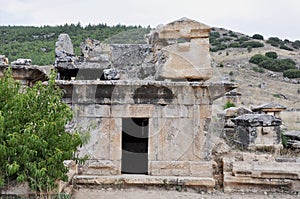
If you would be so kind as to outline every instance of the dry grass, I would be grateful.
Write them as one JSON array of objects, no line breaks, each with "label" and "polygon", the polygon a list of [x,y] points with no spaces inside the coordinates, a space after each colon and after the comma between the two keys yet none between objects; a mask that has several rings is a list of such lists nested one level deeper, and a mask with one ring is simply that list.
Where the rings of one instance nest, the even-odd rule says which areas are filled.
[{"label": "dry grass", "polygon": [[[252,65],[248,61],[252,55],[259,53],[264,54],[265,52],[272,51],[276,52],[280,58],[290,58],[296,61],[299,66],[300,64],[300,51],[296,51],[292,52],[273,47],[266,43],[264,48],[259,48],[255,49],[249,54],[246,49],[227,49],[221,52],[212,53],[212,59],[216,66],[221,63],[225,66],[223,67],[214,67],[214,76],[212,81],[221,81],[224,76],[228,76],[231,71],[233,72],[233,78],[238,85],[237,91],[242,94],[241,105],[248,107],[260,105],[264,103],[275,102],[283,105],[290,109],[292,108],[296,109],[300,109],[300,95],[297,91],[300,87],[300,85],[285,82],[276,78],[269,77],[267,69],[265,73],[253,72],[252,67],[256,65]],[[282,117],[289,130],[300,130],[300,112],[282,112]],[[214,102],[220,108],[215,108],[215,111],[220,110],[224,103],[225,99]],[[265,84],[265,88],[259,88],[259,84],[263,83]],[[281,77],[282,73],[275,73]],[[227,51],[230,55],[225,55]],[[286,96],[286,99],[282,96]]]}]

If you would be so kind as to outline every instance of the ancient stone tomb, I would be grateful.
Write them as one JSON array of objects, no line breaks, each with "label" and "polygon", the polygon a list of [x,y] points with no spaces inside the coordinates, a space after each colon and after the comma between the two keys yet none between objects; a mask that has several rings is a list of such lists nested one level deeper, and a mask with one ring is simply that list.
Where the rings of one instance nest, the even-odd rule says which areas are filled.
[{"label": "ancient stone tomb", "polygon": [[[58,42],[56,67],[60,73],[60,78],[57,82],[60,87],[65,90],[64,100],[73,108],[76,114],[73,128],[80,127],[90,130],[91,136],[87,145],[83,146],[79,152],[80,156],[88,155],[89,159],[80,171],[88,180],[90,176],[114,176],[124,174],[145,174],[149,176],[174,176],[192,178],[185,184],[213,187],[215,183],[213,177],[213,164],[211,160],[211,147],[209,131],[209,125],[211,117],[211,108],[213,101],[235,87],[232,83],[210,83],[204,82],[212,77],[212,69],[210,65],[209,44],[209,27],[193,20],[184,18],[158,28],[149,35],[149,44],[133,45],[102,44],[95,40],[87,39],[82,46],[83,56],[79,58],[72,55],[67,46],[65,53],[62,43]],[[65,36],[68,44],[70,39]]]}]

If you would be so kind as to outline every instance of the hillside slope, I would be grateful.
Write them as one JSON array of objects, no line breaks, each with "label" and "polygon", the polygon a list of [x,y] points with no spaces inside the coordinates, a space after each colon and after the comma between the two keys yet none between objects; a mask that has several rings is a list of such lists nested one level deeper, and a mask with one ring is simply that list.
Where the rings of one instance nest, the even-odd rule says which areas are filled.
[{"label": "hillside slope", "polygon": [[[242,94],[240,105],[248,108],[270,102],[280,103],[288,108],[282,115],[284,122],[288,124],[288,129],[296,129],[300,130],[300,83],[299,79],[293,79],[284,78],[281,72],[275,72],[264,69],[264,73],[255,72],[252,67],[257,67],[257,65],[249,63],[249,59],[256,54],[264,54],[271,51],[277,53],[279,59],[290,58],[296,62],[296,66],[300,66],[300,50],[295,49],[290,51],[273,46],[265,41],[258,41],[264,44],[264,47],[256,48],[252,48],[250,53],[247,48],[228,48],[215,52],[211,52],[212,61],[214,69],[214,77],[212,81],[216,80],[221,81],[225,79],[236,82],[239,85],[236,91]],[[225,102],[225,97],[215,102],[214,112],[220,112]],[[241,37],[246,36],[239,33],[235,33]]]}]

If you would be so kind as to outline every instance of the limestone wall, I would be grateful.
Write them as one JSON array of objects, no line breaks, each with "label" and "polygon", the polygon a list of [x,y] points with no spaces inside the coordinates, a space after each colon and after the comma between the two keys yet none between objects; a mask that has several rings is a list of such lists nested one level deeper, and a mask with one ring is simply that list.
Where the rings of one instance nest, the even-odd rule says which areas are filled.
[{"label": "limestone wall", "polygon": [[77,126],[81,126],[85,129],[91,129],[91,138],[88,144],[80,149],[80,156],[88,155],[90,159],[83,170],[84,174],[114,175],[121,174],[122,145],[122,118],[149,118],[148,165],[148,174],[153,175],[182,176],[189,176],[212,177],[212,162],[209,161],[211,152],[208,136],[208,128],[210,120],[212,101],[216,95],[222,95],[212,89],[210,84],[181,82],[157,82],[111,81],[58,81],[58,85],[66,91],[65,97],[65,101],[70,104],[76,113],[75,122]]}]

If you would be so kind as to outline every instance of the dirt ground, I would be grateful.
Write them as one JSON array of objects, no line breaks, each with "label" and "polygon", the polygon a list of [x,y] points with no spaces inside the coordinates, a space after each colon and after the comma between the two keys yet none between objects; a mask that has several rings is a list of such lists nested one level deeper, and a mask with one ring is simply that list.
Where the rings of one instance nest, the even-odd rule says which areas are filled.
[{"label": "dirt ground", "polygon": [[168,198],[175,199],[211,199],[209,198],[218,199],[266,199],[270,198],[287,199],[300,198],[300,195],[285,194],[279,193],[270,193],[266,192],[262,193],[226,193],[220,192],[206,193],[202,192],[198,193],[196,191],[190,190],[186,191],[182,190],[181,192],[174,190],[164,190],[160,189],[148,190],[138,188],[122,189],[114,189],[110,188],[106,189],[93,189],[82,188],[75,190],[72,199],[88,199],[93,198],[102,199],[170,199]]}]

